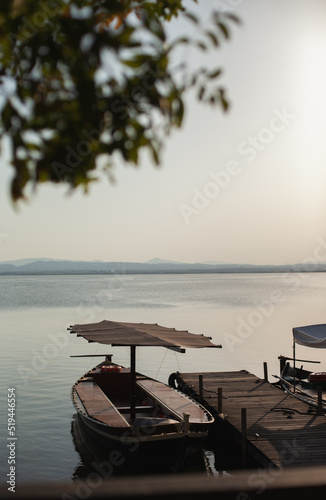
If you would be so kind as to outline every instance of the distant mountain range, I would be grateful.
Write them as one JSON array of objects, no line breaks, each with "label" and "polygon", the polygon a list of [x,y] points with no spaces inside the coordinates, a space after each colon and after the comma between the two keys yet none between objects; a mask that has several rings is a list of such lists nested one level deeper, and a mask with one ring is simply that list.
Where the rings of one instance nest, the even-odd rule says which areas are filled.
[{"label": "distant mountain range", "polygon": [[287,264],[283,265],[263,265],[233,264],[213,261],[192,264],[172,261],[155,258],[145,263],[129,262],[80,261],[60,260],[41,258],[29,259],[24,259],[0,262],[0,274],[4,275],[67,274],[147,274],[210,273],[255,273],[290,272],[326,272],[326,263],[318,263],[316,262],[291,265]]}]

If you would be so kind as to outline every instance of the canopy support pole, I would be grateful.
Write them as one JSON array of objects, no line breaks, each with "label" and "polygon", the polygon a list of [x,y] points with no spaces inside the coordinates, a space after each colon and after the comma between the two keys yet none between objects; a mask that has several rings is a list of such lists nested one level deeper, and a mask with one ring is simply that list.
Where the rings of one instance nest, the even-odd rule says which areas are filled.
[{"label": "canopy support pole", "polygon": [[136,346],[131,344],[130,349],[130,415],[131,421],[132,423],[135,419],[136,413],[135,409],[136,407]]},{"label": "canopy support pole", "polygon": [[294,377],[293,381],[294,387],[294,391],[295,393],[296,385],[296,371],[295,362],[296,364],[295,355],[295,340],[293,336],[293,363]]}]

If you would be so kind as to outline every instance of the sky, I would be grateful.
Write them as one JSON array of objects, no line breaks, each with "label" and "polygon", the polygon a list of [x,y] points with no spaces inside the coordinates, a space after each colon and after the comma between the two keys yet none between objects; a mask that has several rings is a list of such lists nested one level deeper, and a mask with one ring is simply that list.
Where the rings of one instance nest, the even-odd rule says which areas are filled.
[{"label": "sky", "polygon": [[[42,257],[75,260],[92,260],[145,262],[155,257],[191,263],[209,261],[256,264],[292,264],[309,260],[326,260],[326,2],[321,0],[288,0],[282,3],[271,0],[199,0],[199,10],[205,20],[213,6],[238,14],[242,21],[242,26],[232,25],[232,37],[202,63],[222,67],[224,71],[221,83],[226,87],[231,103],[231,110],[226,114],[198,103],[190,92],[186,99],[186,113],[182,129],[173,131],[166,140],[160,168],[155,167],[146,154],[138,168],[117,163],[113,171],[115,183],[111,183],[104,177],[85,195],[80,189],[70,195],[66,187],[40,186],[27,203],[22,203],[15,209],[10,201],[9,188],[11,168],[0,161],[0,261]],[[200,64],[202,56],[186,51],[181,54],[193,64]],[[171,32],[178,29],[177,25],[171,25]],[[195,11],[191,1],[186,3]]]}]

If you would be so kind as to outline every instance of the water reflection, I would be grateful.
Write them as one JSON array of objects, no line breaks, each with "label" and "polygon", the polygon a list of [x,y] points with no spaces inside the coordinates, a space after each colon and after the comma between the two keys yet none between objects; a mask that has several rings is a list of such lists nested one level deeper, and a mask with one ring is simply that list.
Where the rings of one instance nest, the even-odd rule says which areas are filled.
[{"label": "water reflection", "polygon": [[[166,469],[154,463],[144,463],[138,460],[133,460],[132,456],[122,456],[120,452],[102,445],[98,442],[94,440],[83,423],[78,414],[74,414],[71,426],[71,432],[75,449],[80,457],[80,461],[73,472],[72,477],[73,480],[88,478],[96,473],[98,477],[105,479],[115,476],[163,474],[172,473],[168,463]],[[201,448],[196,454],[188,458],[178,472],[182,474],[194,472],[207,475],[211,473],[209,462],[204,452]]]}]

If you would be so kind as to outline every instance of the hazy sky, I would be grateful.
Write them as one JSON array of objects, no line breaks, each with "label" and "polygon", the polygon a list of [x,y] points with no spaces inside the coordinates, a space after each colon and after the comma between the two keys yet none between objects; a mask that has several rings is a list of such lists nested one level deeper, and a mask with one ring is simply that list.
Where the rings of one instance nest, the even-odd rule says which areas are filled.
[{"label": "hazy sky", "polygon": [[[22,204],[17,212],[13,209],[7,192],[12,171],[2,163],[0,171],[1,190],[0,261],[31,257],[46,257],[78,260],[137,261],[141,262],[157,257],[188,262],[219,261],[260,264],[294,263],[310,259],[326,260],[326,2],[314,0],[231,0],[219,1],[199,0],[201,11],[206,17],[211,6],[222,6],[238,14],[244,23],[241,27],[233,26],[231,40],[215,53],[210,64],[214,67],[220,64],[226,70],[221,81],[227,88],[233,106],[227,115],[199,104],[188,95],[184,128],[175,131],[167,140],[160,169],[154,168],[146,157],[138,169],[117,165],[114,171],[116,184],[112,185],[104,178],[85,195],[80,191],[67,196],[67,188],[41,186],[28,204]],[[194,55],[187,52],[183,55],[195,60]]]}]

